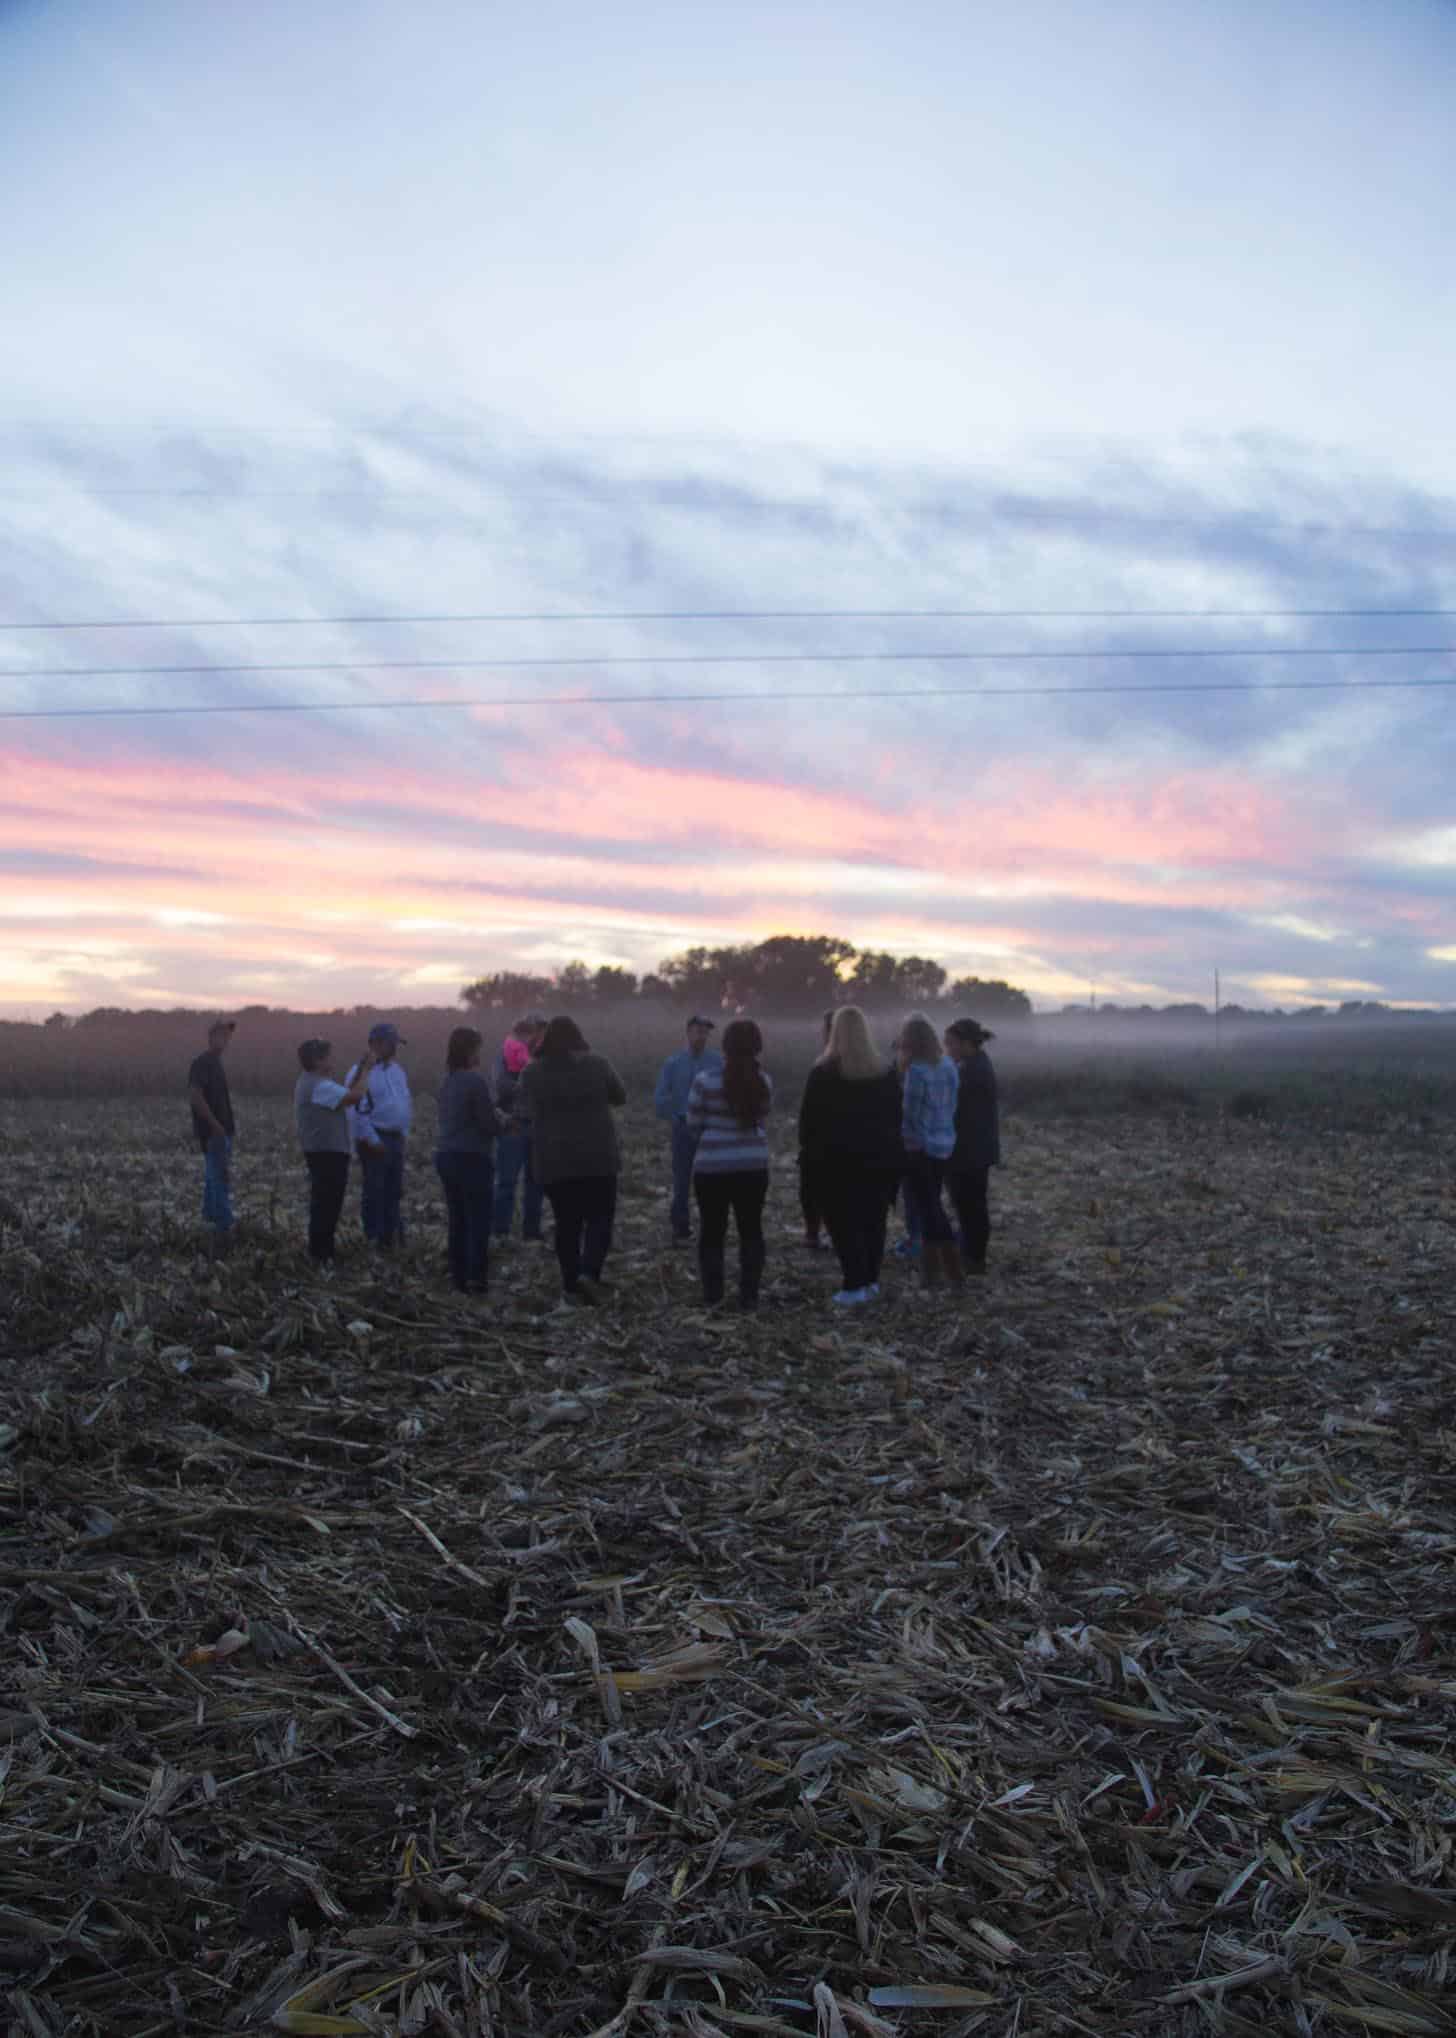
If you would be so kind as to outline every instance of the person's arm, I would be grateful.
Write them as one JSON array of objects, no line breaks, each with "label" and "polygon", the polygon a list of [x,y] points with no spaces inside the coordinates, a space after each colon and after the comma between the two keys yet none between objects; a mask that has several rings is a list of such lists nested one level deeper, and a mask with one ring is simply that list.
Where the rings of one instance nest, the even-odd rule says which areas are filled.
[{"label": "person's arm", "polygon": [[194,1082],[189,1085],[188,1097],[190,1106],[196,1117],[200,1119],[207,1125],[210,1139],[226,1138],[225,1129],[213,1112],[200,1086]]},{"label": "person's arm", "polygon": [[308,1094],[308,1103],[319,1106],[322,1111],[345,1111],[357,1103],[369,1085],[369,1073],[374,1062],[362,1062],[352,1088],[335,1080],[333,1076],[321,1076]]},{"label": "person's arm", "polygon": [[810,1069],[801,1100],[798,1122],[798,1140],[800,1149],[812,1155],[820,1142],[822,1114],[820,1107],[824,1088],[824,1071],[818,1063]]},{"label": "person's arm", "polygon": [[614,1067],[609,1061],[604,1061],[607,1097],[610,1106],[624,1106],[627,1101],[627,1093],[620,1077]]},{"label": "person's arm", "polygon": [[923,1071],[920,1063],[912,1063],[906,1068],[902,1110],[902,1137],[906,1147],[918,1149],[924,1145],[925,1092]]},{"label": "person's arm", "polygon": [[349,1107],[349,1128],[361,1162],[381,1152],[383,1143],[369,1120],[369,1114],[361,1113],[358,1107],[366,1098],[374,1064],[372,1054],[366,1050],[364,1057],[351,1068],[345,1080],[351,1096]]},{"label": "person's arm", "polygon": [[506,1120],[497,1109],[491,1097],[489,1084],[482,1076],[478,1084],[472,1084],[470,1090],[471,1112],[477,1127],[483,1136],[490,1138],[498,1137],[505,1130]]},{"label": "person's arm", "polygon": [[694,1078],[688,1095],[685,1121],[690,1133],[696,1138],[701,1136],[706,1120],[706,1078],[701,1074]]},{"label": "person's arm", "polygon": [[676,1056],[668,1058],[662,1065],[655,1088],[654,1097],[655,1116],[661,1120],[670,1120],[673,1116],[671,1096],[671,1073]]}]

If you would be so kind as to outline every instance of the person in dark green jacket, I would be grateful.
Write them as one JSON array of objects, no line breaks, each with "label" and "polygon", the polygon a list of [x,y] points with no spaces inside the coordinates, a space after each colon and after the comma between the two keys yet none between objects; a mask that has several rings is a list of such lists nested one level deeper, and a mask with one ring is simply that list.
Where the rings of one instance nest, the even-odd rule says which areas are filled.
[{"label": "person in dark green jacket", "polygon": [[613,1109],[626,1103],[626,1089],[608,1059],[592,1052],[573,1019],[560,1015],[548,1023],[538,1055],[521,1074],[521,1113],[530,1123],[533,1173],[551,1204],[555,1221],[555,1246],[565,1295],[573,1301],[595,1302],[606,1291],[601,1272],[612,1242],[621,1156]]}]

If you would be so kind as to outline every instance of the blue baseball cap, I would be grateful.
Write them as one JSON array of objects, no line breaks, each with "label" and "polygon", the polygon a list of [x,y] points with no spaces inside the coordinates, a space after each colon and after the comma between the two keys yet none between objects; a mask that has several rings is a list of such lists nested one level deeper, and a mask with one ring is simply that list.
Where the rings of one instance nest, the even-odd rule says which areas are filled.
[{"label": "blue baseball cap", "polygon": [[396,1048],[407,1043],[400,1035],[396,1026],[390,1022],[378,1022],[370,1030],[368,1036],[369,1044],[380,1042]]}]

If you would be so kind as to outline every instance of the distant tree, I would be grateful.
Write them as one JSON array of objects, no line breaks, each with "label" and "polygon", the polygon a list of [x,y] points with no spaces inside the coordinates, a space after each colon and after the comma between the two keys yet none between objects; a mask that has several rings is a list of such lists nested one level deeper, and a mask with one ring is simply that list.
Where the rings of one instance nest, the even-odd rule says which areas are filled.
[{"label": "distant tree", "polygon": [[47,1018],[44,1023],[44,1030],[52,1032],[61,1032],[69,1030],[72,1022],[68,1015],[60,1011],[56,1011]]},{"label": "distant tree", "polygon": [[888,952],[862,951],[856,957],[844,984],[844,990],[861,1003],[887,1001],[897,996],[897,959]]},{"label": "distant tree", "polygon": [[1303,1018],[1323,1018],[1328,1016],[1328,1008],[1322,1004],[1317,1004],[1302,1008],[1298,1015]]},{"label": "distant tree", "polygon": [[681,1003],[719,1010],[732,1000],[734,985],[746,977],[749,949],[741,947],[712,948],[697,946],[660,962],[658,975],[670,988],[674,999]]},{"label": "distant tree", "polygon": [[543,1003],[553,987],[549,979],[518,971],[498,971],[461,988],[460,1002],[473,1010],[508,1010],[516,1017]]},{"label": "distant tree", "polygon": [[901,1003],[914,1007],[932,1004],[941,996],[947,982],[947,971],[933,960],[911,955],[898,961],[895,967],[894,994]]},{"label": "distant tree", "polygon": [[1169,1005],[1163,1008],[1163,1016],[1179,1019],[1207,1018],[1211,1016],[1207,1007],[1203,1004],[1195,1002],[1186,1002]]},{"label": "distant tree", "polygon": [[638,989],[638,979],[634,973],[620,966],[602,965],[595,971],[592,981],[592,994],[595,1001],[601,1003],[620,1001],[636,997]]},{"label": "distant tree", "polygon": [[554,994],[562,1003],[579,1004],[591,1001],[593,989],[593,974],[588,965],[581,961],[575,960],[568,963],[556,972],[553,987]]},{"label": "distant tree", "polygon": [[[949,988],[947,999],[961,1014],[983,1020],[999,1019],[1003,1021],[1027,1020],[1032,1016],[1031,1000],[1028,994],[1003,980],[985,980],[972,976],[956,980]],[[1062,1008],[1068,1015],[1087,1011],[1085,1005],[1073,1004]]]},{"label": "distant tree", "polygon": [[111,1023],[125,1020],[129,1015],[123,1008],[97,1008],[77,1018],[75,1023],[78,1028],[98,1027]]},{"label": "distant tree", "polygon": [[642,978],[639,988],[639,995],[642,999],[655,1000],[666,1000],[672,996],[672,987],[660,974],[650,973]]},{"label": "distant tree", "polygon": [[797,1012],[827,1007],[843,998],[845,970],[856,954],[852,944],[840,938],[823,935],[775,935],[755,945],[747,954],[743,981],[734,980],[730,986],[732,1001],[741,1004],[750,1002],[770,1011]]}]

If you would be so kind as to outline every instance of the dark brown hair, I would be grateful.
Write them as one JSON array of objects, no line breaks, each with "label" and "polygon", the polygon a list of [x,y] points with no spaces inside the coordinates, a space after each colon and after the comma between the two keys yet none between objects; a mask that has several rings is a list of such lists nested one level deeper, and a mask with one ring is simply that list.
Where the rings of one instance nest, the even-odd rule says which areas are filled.
[{"label": "dark brown hair", "polygon": [[482,1047],[483,1035],[473,1028],[461,1026],[453,1029],[449,1037],[446,1062],[447,1072],[455,1072],[467,1069]]},{"label": "dark brown hair", "polygon": [[756,1130],[768,1110],[771,1092],[757,1062],[764,1043],[757,1023],[747,1019],[735,1019],[726,1026],[722,1040],[724,1067],[722,1082],[723,1094],[740,1127],[745,1130]]},{"label": "dark brown hair", "polygon": [[588,1044],[576,1022],[567,1015],[558,1015],[549,1021],[540,1045],[540,1056],[544,1059],[563,1058],[570,1053],[588,1051]]}]

